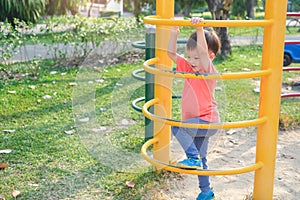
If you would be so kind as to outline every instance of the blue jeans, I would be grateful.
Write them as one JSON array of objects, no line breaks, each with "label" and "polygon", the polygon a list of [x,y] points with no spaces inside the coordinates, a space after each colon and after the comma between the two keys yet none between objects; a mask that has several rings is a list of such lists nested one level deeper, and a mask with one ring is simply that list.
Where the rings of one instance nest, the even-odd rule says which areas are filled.
[{"label": "blue jeans", "polygon": [[[188,158],[198,158],[200,157],[202,159],[203,169],[208,169],[206,156],[207,156],[209,137],[215,134],[218,131],[215,129],[204,129],[188,128],[173,126],[172,128],[172,132],[184,150]],[[210,188],[209,176],[198,176],[199,183],[199,187],[202,192],[207,192],[211,189]],[[208,124],[209,122],[202,120],[199,118],[193,118],[191,119],[185,120],[182,122],[191,123],[204,123]]]}]

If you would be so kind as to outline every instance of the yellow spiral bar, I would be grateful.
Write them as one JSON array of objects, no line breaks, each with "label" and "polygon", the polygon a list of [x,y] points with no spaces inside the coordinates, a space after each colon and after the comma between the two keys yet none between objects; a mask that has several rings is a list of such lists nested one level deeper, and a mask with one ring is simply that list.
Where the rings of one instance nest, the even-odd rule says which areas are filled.
[{"label": "yellow spiral bar", "polygon": [[153,114],[148,111],[148,108],[154,105],[159,103],[159,99],[152,99],[144,104],[142,111],[145,116],[146,117],[154,121],[164,123],[168,125],[182,127],[190,128],[217,129],[222,129],[239,128],[251,126],[256,126],[264,123],[267,121],[267,117],[263,117],[251,120],[240,121],[236,122],[213,123],[209,124],[204,124],[186,123],[179,121],[161,117]]},{"label": "yellow spiral bar", "polygon": [[225,175],[229,175],[240,174],[254,171],[259,169],[263,167],[263,163],[261,162],[256,163],[252,165],[246,167],[230,169],[226,170],[192,170],[179,168],[175,166],[161,162],[155,159],[154,159],[147,155],[147,148],[157,142],[159,141],[156,138],[148,140],[146,143],[144,143],[141,149],[141,153],[144,159],[146,160],[153,165],[165,170],[171,171],[179,173],[191,174],[195,175],[212,176]]},{"label": "yellow spiral bar", "polygon": [[158,62],[159,58],[156,57],[148,60],[144,62],[143,66],[144,70],[152,74],[178,78],[184,78],[205,79],[213,79],[217,80],[221,79],[223,80],[236,79],[253,78],[265,76],[272,74],[270,69],[262,70],[247,72],[239,72],[227,73],[207,74],[183,73],[174,71],[173,71],[156,68],[149,66]]},{"label": "yellow spiral bar", "polygon": [[148,24],[157,25],[181,26],[194,26],[217,27],[246,27],[263,26],[263,27],[272,25],[275,22],[271,19],[267,20],[217,20],[205,20],[202,22],[196,25],[191,23],[190,20],[182,20],[166,19],[162,18],[159,16],[148,16],[144,18],[144,23]]}]

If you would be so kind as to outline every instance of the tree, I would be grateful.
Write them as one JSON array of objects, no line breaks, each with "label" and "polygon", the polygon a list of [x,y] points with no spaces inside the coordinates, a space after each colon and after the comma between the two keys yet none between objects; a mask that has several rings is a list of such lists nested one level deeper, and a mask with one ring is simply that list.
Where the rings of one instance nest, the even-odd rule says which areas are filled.
[{"label": "tree", "polygon": [[254,12],[255,0],[247,0],[246,3],[246,9],[247,13],[246,16],[250,19],[254,19]]},{"label": "tree", "polygon": [[46,14],[49,15],[66,15],[69,10],[73,15],[77,13],[78,12],[78,8],[81,3],[85,3],[86,1],[86,0],[82,2],[82,0],[48,0],[48,2],[46,6]]},{"label": "tree", "polygon": [[7,21],[12,24],[14,24],[14,18],[16,18],[20,20],[20,21],[31,22],[35,23],[44,12],[46,3],[47,0],[21,0],[23,1],[17,0],[0,0],[0,21]]},{"label": "tree", "polygon": [[[206,0],[208,6],[212,16],[213,20],[225,20],[229,19],[230,13],[229,15],[230,8],[233,2],[233,0]],[[215,28],[215,29],[217,33],[220,38],[221,42],[221,55],[224,56],[230,55],[232,53],[230,41],[228,35],[228,28],[226,27],[217,27],[219,28]]]},{"label": "tree", "polygon": [[140,22],[140,17],[143,13],[142,14],[142,9],[148,5],[148,9],[150,7],[155,7],[155,0],[124,0],[123,3],[124,5],[128,10],[133,12],[134,16],[135,16],[137,21]]},{"label": "tree", "polygon": [[199,8],[204,6],[205,2],[204,0],[177,0],[175,3],[179,5],[182,8],[182,12],[185,17],[190,17],[192,9],[199,9]]},{"label": "tree", "polygon": [[183,12],[184,16],[189,17],[190,17],[191,9],[193,1],[194,0],[182,0],[181,3],[182,6],[183,4]]},{"label": "tree", "polygon": [[232,5],[232,9],[231,9],[232,11],[231,12],[233,16],[237,16],[239,18],[244,18],[245,16],[245,12],[246,8],[245,4],[245,0],[237,0],[239,1],[234,1]]},{"label": "tree", "polygon": [[291,2],[292,6],[292,11],[295,12],[300,12],[300,0],[288,0]]},{"label": "tree", "polygon": [[94,0],[90,0],[90,5],[88,11],[88,17],[92,16],[91,15],[91,11],[94,3]]}]

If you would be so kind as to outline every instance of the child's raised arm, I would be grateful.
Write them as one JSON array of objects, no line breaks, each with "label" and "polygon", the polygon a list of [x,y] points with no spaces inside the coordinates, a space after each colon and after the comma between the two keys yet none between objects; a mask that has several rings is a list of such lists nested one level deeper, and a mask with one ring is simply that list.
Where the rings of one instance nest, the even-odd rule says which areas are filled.
[{"label": "child's raised arm", "polygon": [[172,61],[176,63],[177,57],[177,42],[178,36],[180,32],[179,27],[175,26],[177,27],[171,27],[171,33],[168,45],[168,52],[167,52],[169,57],[173,60]]},{"label": "child's raised arm", "polygon": [[[200,60],[202,67],[206,70],[204,71],[208,71],[209,65],[211,61],[209,54],[209,52],[206,40],[205,35],[203,28],[204,27],[198,27],[196,28],[197,40],[197,48],[199,52]],[[191,23],[196,24],[198,24],[204,20],[201,18],[192,18],[191,21]]]}]

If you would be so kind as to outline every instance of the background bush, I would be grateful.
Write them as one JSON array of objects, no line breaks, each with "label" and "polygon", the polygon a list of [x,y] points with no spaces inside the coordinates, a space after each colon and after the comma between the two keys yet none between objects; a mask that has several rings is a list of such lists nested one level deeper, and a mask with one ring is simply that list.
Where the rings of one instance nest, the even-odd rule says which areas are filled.
[{"label": "background bush", "polygon": [[22,21],[29,22],[36,22],[43,13],[44,13],[47,0],[0,0],[0,21],[7,21],[11,23],[12,24],[14,24],[14,18],[17,18]]}]

